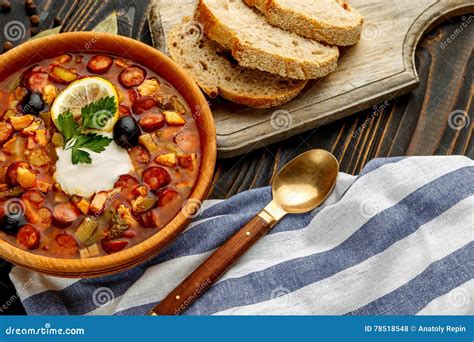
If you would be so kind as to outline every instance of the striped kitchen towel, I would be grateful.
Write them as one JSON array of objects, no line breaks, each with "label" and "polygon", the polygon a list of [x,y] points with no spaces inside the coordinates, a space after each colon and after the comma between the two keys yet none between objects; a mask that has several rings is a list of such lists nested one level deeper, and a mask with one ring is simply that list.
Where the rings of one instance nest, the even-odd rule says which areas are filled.
[{"label": "striped kitchen towel", "polygon": [[[336,189],[322,207],[308,214],[288,216],[260,241],[217,283],[184,313],[191,315],[402,315],[425,314],[474,314],[474,162],[466,157],[412,157],[404,158],[377,159],[370,162],[358,177],[340,174]],[[120,274],[96,279],[68,280],[41,275],[16,266],[10,276],[29,315],[93,314],[144,315],[233,233],[271,200],[270,188],[262,188],[241,193],[225,201],[207,201],[203,211],[177,240],[158,256],[138,267]]]}]

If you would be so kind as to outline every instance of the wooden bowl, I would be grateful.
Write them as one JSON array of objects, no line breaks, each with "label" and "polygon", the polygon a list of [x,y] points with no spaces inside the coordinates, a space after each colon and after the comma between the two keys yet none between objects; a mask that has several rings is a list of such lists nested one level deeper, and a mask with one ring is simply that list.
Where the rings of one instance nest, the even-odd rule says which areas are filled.
[{"label": "wooden bowl", "polygon": [[24,67],[58,55],[64,52],[104,52],[130,59],[149,68],[165,79],[177,89],[185,99],[191,108],[200,133],[202,155],[200,171],[193,190],[190,196],[193,200],[187,201],[182,210],[162,229],[155,234],[139,244],[114,254],[87,259],[64,259],[41,256],[25,251],[13,246],[5,241],[0,240],[0,256],[12,263],[38,272],[61,277],[95,277],[122,271],[132,267],[155,255],[176,238],[186,228],[190,218],[185,213],[190,211],[191,207],[205,198],[213,176],[216,159],[216,136],[214,122],[208,103],[198,87],[185,71],[169,58],[157,50],[141,42],[124,37],[105,33],[83,32],[59,34],[27,42],[12,50],[0,56],[0,80],[7,80],[13,78]]}]

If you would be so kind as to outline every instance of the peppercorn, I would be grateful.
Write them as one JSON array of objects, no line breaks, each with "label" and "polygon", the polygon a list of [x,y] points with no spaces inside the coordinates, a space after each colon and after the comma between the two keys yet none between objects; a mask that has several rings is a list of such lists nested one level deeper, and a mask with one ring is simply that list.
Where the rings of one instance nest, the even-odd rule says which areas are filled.
[{"label": "peppercorn", "polygon": [[13,43],[9,41],[5,41],[7,42],[4,42],[3,47],[3,51],[5,51],[5,52],[13,48]]},{"label": "peppercorn", "polygon": [[30,36],[32,37],[38,34],[40,31],[38,27],[33,27],[31,28],[30,29]]},{"label": "peppercorn", "polygon": [[30,18],[30,23],[32,27],[37,27],[39,24],[40,20],[38,15],[32,15]]},{"label": "peppercorn", "polygon": [[28,15],[33,15],[37,14],[37,8],[35,3],[31,0],[26,0],[25,3],[25,8]]},{"label": "peppercorn", "polygon": [[4,0],[0,3],[1,11],[5,13],[6,13],[10,11],[11,9],[11,2],[8,0]]},{"label": "peppercorn", "polygon": [[54,28],[55,27],[62,25],[62,19],[58,16],[57,15],[54,19],[53,26],[54,24]]}]

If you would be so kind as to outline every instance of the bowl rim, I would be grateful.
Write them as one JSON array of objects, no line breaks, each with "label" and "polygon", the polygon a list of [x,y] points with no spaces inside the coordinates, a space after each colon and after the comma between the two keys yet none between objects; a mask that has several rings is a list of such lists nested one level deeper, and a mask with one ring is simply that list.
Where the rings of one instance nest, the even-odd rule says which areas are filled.
[{"label": "bowl rim", "polygon": [[[95,277],[124,271],[154,256],[177,237],[187,226],[191,218],[187,213],[191,212],[205,199],[213,178],[217,155],[216,144],[216,134],[213,117],[207,101],[197,84],[186,74],[185,70],[160,51],[139,41],[126,37],[107,33],[89,32],[68,32],[35,39],[24,43],[0,56],[0,78],[4,73],[7,78],[16,75],[24,66],[33,65],[36,61],[19,67],[15,62],[16,58],[32,53],[39,56],[38,62],[46,58],[50,58],[55,56],[43,57],[39,52],[58,46],[59,51],[56,55],[66,52],[76,53],[81,52],[86,53],[102,52],[121,57],[125,57],[148,68],[171,83],[176,90],[189,102],[197,103],[191,109],[199,130],[201,145],[201,161],[197,179],[190,195],[180,211],[172,220],[156,233],[134,246],[113,254],[85,259],[78,258],[72,259],[67,259],[38,255],[14,246],[0,238],[0,257],[14,264],[42,273],[56,276],[73,278],[84,277]],[[66,48],[78,44],[84,44],[85,49]],[[162,75],[164,73],[170,77],[174,75],[174,82]],[[149,62],[156,59],[158,63],[152,67]],[[179,90],[175,84],[178,80],[180,84]],[[87,44],[93,45],[94,49],[88,48]],[[156,69],[164,64],[166,68]],[[180,89],[186,89],[185,95]],[[118,52],[127,48],[122,54]],[[128,57],[132,55],[139,58]]]}]

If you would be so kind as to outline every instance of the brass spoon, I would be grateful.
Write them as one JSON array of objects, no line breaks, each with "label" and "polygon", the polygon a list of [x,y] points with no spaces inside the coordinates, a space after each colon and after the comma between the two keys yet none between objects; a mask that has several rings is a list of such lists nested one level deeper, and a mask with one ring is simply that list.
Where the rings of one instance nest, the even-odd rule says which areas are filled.
[{"label": "brass spoon", "polygon": [[323,150],[311,150],[300,155],[284,166],[274,179],[272,185],[272,191],[273,199],[258,215],[253,218],[228,240],[154,308],[148,315],[179,315],[225,273],[226,270],[262,236],[266,234],[273,226],[287,214],[298,214],[310,211],[319,206],[333,190],[339,170],[338,162],[332,154]]}]

